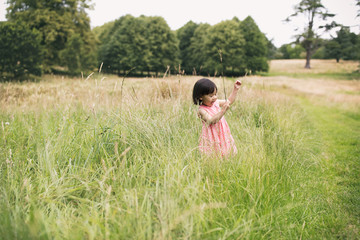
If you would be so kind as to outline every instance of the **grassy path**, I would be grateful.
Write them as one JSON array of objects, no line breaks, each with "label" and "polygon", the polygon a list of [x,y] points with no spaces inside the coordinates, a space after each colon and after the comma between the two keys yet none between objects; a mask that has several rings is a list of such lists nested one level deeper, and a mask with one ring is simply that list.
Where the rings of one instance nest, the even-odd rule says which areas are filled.
[{"label": "grassy path", "polygon": [[351,239],[356,239],[360,238],[360,112],[347,111],[338,107],[321,105],[307,99],[300,102],[314,126],[318,131],[321,143],[321,151],[323,163],[322,168],[322,181],[326,182],[327,188],[328,202],[335,222],[337,222],[339,229],[330,229],[337,237]]}]

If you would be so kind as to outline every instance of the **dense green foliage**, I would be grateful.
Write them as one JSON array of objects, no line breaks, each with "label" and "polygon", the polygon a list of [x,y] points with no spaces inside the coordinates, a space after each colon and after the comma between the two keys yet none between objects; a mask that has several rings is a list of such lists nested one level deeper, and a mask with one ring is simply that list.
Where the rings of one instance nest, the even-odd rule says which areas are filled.
[{"label": "dense green foliage", "polygon": [[147,17],[143,16],[136,18],[130,15],[126,15],[117,20],[113,24],[105,26],[103,30],[99,35],[99,39],[101,42],[99,49],[99,62],[104,64],[104,71],[108,72],[117,73],[124,72],[134,68],[138,71],[157,72],[165,72],[168,66],[175,67],[178,63],[178,42],[176,37],[162,17]]},{"label": "dense green foliage", "polygon": [[108,24],[96,29],[96,33],[100,42],[99,55],[99,64],[103,61],[105,72],[120,73],[136,67],[136,72],[165,72],[169,65],[172,71],[180,74],[227,75],[243,75],[248,71],[256,72],[268,70],[267,58],[268,54],[267,48],[268,44],[266,37],[261,32],[251,17],[246,18],[243,23],[236,19],[224,21],[212,26],[205,24],[196,24],[191,21],[176,31],[176,35],[171,31],[164,20],[159,17],[149,17],[141,16],[137,18],[127,15],[117,20],[112,24]]},{"label": "dense green foliage", "polygon": [[268,54],[267,58],[271,60],[272,59],[277,59],[279,56],[278,50],[276,46],[274,45],[273,40],[274,39],[268,40],[270,39],[265,39],[267,40],[267,44]]},{"label": "dense green foliage", "polygon": [[228,75],[235,72],[240,73],[245,70],[244,48],[245,42],[244,38],[241,33],[238,22],[233,20],[229,20],[227,21],[223,21],[213,26],[208,30],[205,43],[205,54],[204,70],[208,72],[208,74],[212,74],[216,75],[216,73],[221,74]]},{"label": "dense green foliage", "polygon": [[176,31],[177,35],[177,37],[179,40],[179,45],[181,64],[181,68],[188,74],[193,72],[196,65],[193,60],[191,61],[193,57],[193,51],[191,51],[191,40],[194,35],[195,30],[197,29],[199,25],[191,21],[187,23],[182,27]]},{"label": "dense green foliage", "polygon": [[360,60],[360,35],[356,35],[355,33],[350,32],[349,28],[342,27],[338,32],[337,30],[337,36],[335,37],[325,45],[325,49],[326,57],[329,58],[333,58],[337,59],[338,62],[339,59],[350,60]]},{"label": "dense green foliage", "polygon": [[245,44],[244,48],[245,52],[245,62],[247,71],[258,72],[260,71],[267,72],[269,68],[267,61],[268,51],[267,39],[263,33],[260,30],[253,19],[249,16],[240,23],[240,28],[242,32],[245,39]]},{"label": "dense green foliage", "polygon": [[148,71],[153,71],[157,72],[166,70],[168,66],[173,66],[179,62],[178,59],[179,52],[178,47],[178,41],[174,32],[171,31],[165,20],[161,17],[143,17],[145,21],[145,26],[147,30],[145,34],[149,48],[149,60]]},{"label": "dense green foliage", "polygon": [[279,51],[281,54],[280,58],[283,59],[297,59],[304,58],[305,56],[305,50],[300,44],[296,44],[295,43],[291,44],[286,44],[282,45],[279,49]]},{"label": "dense green foliage", "polygon": [[64,49],[60,51],[60,56],[61,62],[60,62],[62,66],[66,66],[70,74],[76,74],[82,71],[91,69],[94,65],[95,61],[95,56],[94,52],[89,45],[85,44],[80,34],[74,33],[76,34],[71,35],[66,44]]},{"label": "dense green foliage", "polygon": [[22,79],[27,77],[31,77],[31,75],[41,75],[42,53],[42,49],[40,45],[40,34],[35,29],[31,30],[23,22],[0,22],[0,80],[13,79]]},{"label": "dense green foliage", "polygon": [[[195,29],[193,37],[191,37],[190,42],[189,50],[191,58],[186,59],[182,59],[182,62],[186,62],[187,64],[188,65],[192,67],[192,73],[197,74],[201,74],[206,75],[207,73],[204,69],[204,62],[207,60],[205,43],[207,40],[207,31],[212,27],[208,24],[199,24],[199,26]],[[219,59],[219,57],[216,58]]]},{"label": "dense green foliage", "polygon": [[350,31],[349,27],[342,26],[340,30],[336,32],[336,35],[332,39],[328,40],[321,40],[321,47],[314,53],[313,58],[322,59],[336,59],[337,62],[339,62],[341,58],[343,60],[360,60],[360,34],[356,34]]},{"label": "dense green foliage", "polygon": [[[93,50],[95,47],[95,39],[90,27],[90,20],[85,10],[89,8],[88,0],[66,0],[62,1],[56,0],[42,0],[38,1],[20,0],[8,0],[9,5],[7,17],[10,22],[17,21],[28,25],[30,29],[35,29],[39,31],[41,35],[41,44],[44,50],[43,54],[45,71],[51,71],[54,66],[61,66],[70,67],[70,71],[78,70],[71,66],[74,64],[80,68],[85,70],[95,66],[96,57]],[[67,62],[77,58],[80,60],[77,63]],[[78,50],[74,52],[74,45],[77,45]]]},{"label": "dense green foliage", "polygon": [[175,32],[170,29],[163,17],[149,17],[145,16],[135,17],[128,15],[124,16],[113,22],[108,23],[89,32],[89,20],[84,10],[89,7],[85,1],[41,2],[11,1],[8,13],[9,21],[27,22],[30,29],[37,29],[41,35],[41,45],[44,50],[43,54],[44,62],[43,67],[46,72],[63,69],[71,74],[77,74],[95,67],[95,56],[97,56],[97,66],[103,65],[102,71],[110,73],[124,74],[130,70],[136,69],[133,73],[142,74],[156,74],[168,71],[180,74],[227,75],[243,75],[250,72],[268,71],[267,59],[269,42],[251,17],[248,17],[242,22],[236,18],[218,23],[212,26],[208,24],[197,24],[190,22]]},{"label": "dense green foliage", "polygon": [[[41,55],[42,62],[41,67],[44,72],[63,73],[78,75],[82,72],[95,71],[95,67],[102,66],[103,72],[120,74],[155,75],[166,72],[187,75],[198,74],[212,76],[217,75],[236,76],[259,72],[267,72],[269,68],[268,60],[276,58],[307,58],[306,66],[310,67],[310,58],[313,56],[317,58],[359,59],[359,35],[350,32],[344,28],[337,32],[338,36],[331,41],[323,41],[317,33],[318,28],[330,29],[338,24],[333,23],[318,27],[317,16],[325,19],[334,15],[327,13],[320,0],[302,0],[296,7],[295,12],[291,17],[302,15],[308,16],[309,21],[304,32],[299,34],[297,42],[286,44],[277,49],[260,30],[254,20],[249,16],[241,21],[235,17],[212,26],[208,24],[198,24],[190,21],[178,30],[172,31],[162,17],[150,17],[146,16],[134,17],[130,15],[123,16],[116,20],[90,30],[90,19],[85,11],[91,8],[90,0],[52,0],[48,1],[10,0],[7,17],[9,22],[20,22],[40,33],[41,52],[37,52],[34,56]],[[10,69],[18,67],[8,61],[2,68],[2,75],[12,75],[17,78]],[[11,45],[7,50],[17,52],[16,48]],[[40,62],[32,66],[39,69]]]},{"label": "dense green foliage", "polygon": [[247,17],[243,22],[234,17],[232,20],[223,21],[213,26],[202,24],[197,25],[191,22],[188,23],[177,31],[180,42],[181,58],[184,69],[187,73],[198,73],[208,75],[224,74],[225,75],[243,75],[248,71],[256,72],[268,70],[268,42],[265,36],[259,29],[255,22],[251,17]]}]

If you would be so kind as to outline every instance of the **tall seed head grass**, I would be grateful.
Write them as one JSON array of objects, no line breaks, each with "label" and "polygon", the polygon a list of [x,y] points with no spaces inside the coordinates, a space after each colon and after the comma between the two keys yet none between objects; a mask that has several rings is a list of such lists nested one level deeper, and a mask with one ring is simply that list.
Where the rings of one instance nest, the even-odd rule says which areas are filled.
[{"label": "tall seed head grass", "polygon": [[[195,114],[196,109],[191,100],[192,87],[198,77],[174,77],[162,79],[125,79],[121,98],[119,88],[113,88],[120,79],[110,76],[96,84],[94,75],[85,81],[80,79],[60,79],[53,77],[46,81],[35,83],[2,85],[1,111],[0,122],[10,122],[1,129],[0,159],[8,159],[1,162],[0,187],[0,234],[9,239],[43,238],[48,239],[72,239],[76,238],[99,239],[218,239],[241,238],[257,239],[262,237],[287,239],[299,236],[309,237],[301,225],[306,221],[309,227],[315,229],[321,219],[315,219],[317,212],[303,199],[308,199],[301,184],[309,175],[304,174],[313,162],[312,148],[316,141],[307,134],[312,129],[307,123],[303,112],[288,97],[254,88],[245,82],[246,91],[241,90],[237,101],[228,112],[226,116],[239,151],[238,155],[225,160],[205,158],[197,149],[201,123]],[[228,90],[234,85],[231,81],[224,81]],[[222,80],[214,77],[215,84],[221,86]]]}]

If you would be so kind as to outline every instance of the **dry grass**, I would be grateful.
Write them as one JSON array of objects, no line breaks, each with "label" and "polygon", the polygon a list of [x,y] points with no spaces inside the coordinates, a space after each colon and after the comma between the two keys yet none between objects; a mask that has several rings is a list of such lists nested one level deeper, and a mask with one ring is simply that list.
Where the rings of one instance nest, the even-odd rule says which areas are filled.
[{"label": "dry grass", "polygon": [[[185,77],[181,76],[177,76],[165,78],[125,78],[123,85],[123,91],[121,95],[122,78],[115,76],[100,76],[92,75],[89,79],[85,80],[80,78],[76,79],[63,77],[45,76],[43,81],[39,82],[9,83],[0,84],[0,111],[11,111],[15,110],[26,111],[31,111],[39,109],[43,110],[63,107],[64,105],[70,107],[79,105],[86,109],[101,109],[106,110],[123,107],[127,108],[146,107],[155,104],[160,106],[165,105],[170,101],[176,99],[179,101],[191,101],[192,88],[194,84],[200,77],[196,76],[191,76]],[[220,78],[211,78],[219,87],[219,89],[223,89],[222,82]],[[219,90],[219,96],[224,97],[223,91]]]},{"label": "dry grass", "polygon": [[[317,98],[328,104],[339,104],[346,108],[355,109],[360,109],[360,80],[337,80],[330,78],[331,74],[345,74],[353,72],[358,69],[359,62],[353,61],[341,61],[337,64],[335,60],[311,60],[312,69],[304,69],[305,60],[301,59],[296,59],[294,60],[272,60],[270,66],[270,74],[277,76],[265,77],[256,76],[246,77],[243,80],[246,88],[259,88],[265,90],[270,90],[284,93],[292,95],[305,95],[308,97]],[[292,74],[296,74],[297,76],[292,77]],[[325,74],[330,74],[329,76]]]},{"label": "dry grass", "polygon": [[16,109],[23,111],[54,108],[66,105],[70,106],[81,105],[85,108],[104,108],[108,109],[113,108],[120,107],[121,101],[126,102],[128,106],[132,107],[148,105],[152,103],[162,101],[174,97],[188,97],[188,91],[184,92],[196,79],[188,78],[182,80],[179,78],[159,79],[145,78],[141,79],[129,78],[125,79],[123,87],[123,93],[121,98],[121,90],[122,78],[111,76],[102,77],[98,76],[91,76],[88,80],[49,76],[45,76],[43,81],[37,83],[33,82],[17,83],[6,83],[0,84],[0,100],[1,110],[6,111],[10,111]]},{"label": "dry grass", "polygon": [[[201,77],[195,76],[175,76],[164,78],[125,78],[123,85],[123,92],[121,93],[122,78],[115,76],[99,75],[93,74],[88,79],[45,76],[43,81],[39,82],[11,83],[0,83],[0,110],[5,111],[27,111],[39,109],[47,109],[79,106],[92,110],[97,109],[108,110],[122,107],[127,108],[148,107],[155,104],[161,107],[176,99],[178,104],[184,101],[191,101],[191,95],[193,84]],[[243,78],[243,95],[254,94],[262,96],[264,91],[255,90],[261,88],[276,91],[309,95],[323,98],[329,102],[345,104],[355,108],[360,108],[360,81],[346,80],[339,81],[326,78],[295,78],[287,76],[266,77],[252,76]],[[357,68],[357,62],[348,61],[337,63],[332,60],[312,60],[312,69],[303,69],[304,60],[273,60],[271,64],[271,71],[288,72],[302,72],[323,73],[331,71],[337,73],[345,71],[352,71]],[[217,84],[219,91],[219,99],[225,96],[223,82],[220,78],[210,78]],[[225,87],[228,96],[232,87],[231,81],[225,81]]]},{"label": "dry grass", "polygon": [[263,89],[290,93],[291,95],[304,94],[313,97],[321,98],[329,104],[333,103],[343,105],[343,107],[356,109],[360,108],[360,81],[346,80],[341,81],[325,79],[301,79],[282,76],[274,77],[262,77],[255,76],[244,79],[243,81],[245,85],[251,88],[263,88]]},{"label": "dry grass", "polygon": [[324,73],[347,73],[352,72],[358,69],[359,62],[355,61],[342,61],[342,60],[338,63],[334,60],[321,60],[315,59],[311,60],[311,69],[304,69],[305,63],[305,59],[294,59],[290,60],[286,59],[287,60],[272,60],[270,63],[270,72],[277,73],[281,72],[284,73],[299,73],[297,74],[306,73],[311,73],[315,74]]}]

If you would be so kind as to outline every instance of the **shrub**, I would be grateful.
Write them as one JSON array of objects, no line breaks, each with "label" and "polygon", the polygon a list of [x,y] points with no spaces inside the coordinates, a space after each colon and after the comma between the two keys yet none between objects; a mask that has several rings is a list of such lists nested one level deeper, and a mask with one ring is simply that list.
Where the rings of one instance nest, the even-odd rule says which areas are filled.
[{"label": "shrub", "polygon": [[33,75],[41,75],[42,53],[40,42],[40,34],[35,30],[30,30],[24,23],[16,22],[2,22],[0,25],[0,77],[2,80],[11,79],[16,79],[21,80],[25,78],[30,77]]}]

